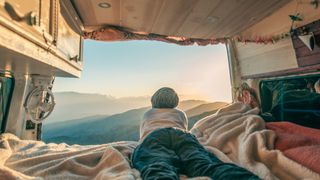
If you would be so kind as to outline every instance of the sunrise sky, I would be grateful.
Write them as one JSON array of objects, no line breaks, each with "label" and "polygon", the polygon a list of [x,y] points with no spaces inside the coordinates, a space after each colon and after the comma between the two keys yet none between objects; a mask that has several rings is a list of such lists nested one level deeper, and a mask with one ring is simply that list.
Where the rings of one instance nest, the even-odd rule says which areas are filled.
[{"label": "sunrise sky", "polygon": [[86,40],[84,46],[84,69],[80,79],[70,78],[56,78],[53,92],[70,91],[74,91],[84,93],[96,93],[110,95],[116,97],[141,96],[151,96],[156,89],[165,86],[173,87],[183,99],[199,99],[209,101],[224,101],[231,102],[231,91],[226,49],[224,45],[204,46],[180,46],[161,42],[149,41],[105,42],[99,42],[90,40]]}]

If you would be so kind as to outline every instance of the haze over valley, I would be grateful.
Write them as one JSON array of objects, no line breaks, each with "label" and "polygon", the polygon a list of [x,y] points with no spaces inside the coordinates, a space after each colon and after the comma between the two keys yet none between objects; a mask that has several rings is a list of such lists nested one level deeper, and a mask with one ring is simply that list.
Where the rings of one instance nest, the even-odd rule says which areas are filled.
[{"label": "haze over valley", "polygon": [[44,123],[46,124],[50,123],[59,122],[83,118],[85,117],[101,115],[105,116],[114,114],[124,112],[128,110],[136,108],[149,106],[150,102],[150,97],[136,97],[116,98],[111,96],[99,94],[82,93],[74,92],[58,92],[54,93],[56,105],[52,113]]},{"label": "haze over valley", "polygon": [[[139,137],[139,125],[144,112],[150,108],[150,97],[115,98],[108,96],[97,94],[88,94],[72,92],[63,92],[59,93],[55,93],[57,104],[55,110],[48,121],[43,124],[43,141],[48,142],[74,144],[80,144],[84,145],[91,144],[99,144],[108,143],[116,141],[137,141]],[[185,111],[189,119],[189,130],[196,121],[208,115],[215,113],[217,109],[221,108],[227,104],[222,102],[209,102],[198,100],[188,100],[184,101],[181,101],[178,108]]]}]

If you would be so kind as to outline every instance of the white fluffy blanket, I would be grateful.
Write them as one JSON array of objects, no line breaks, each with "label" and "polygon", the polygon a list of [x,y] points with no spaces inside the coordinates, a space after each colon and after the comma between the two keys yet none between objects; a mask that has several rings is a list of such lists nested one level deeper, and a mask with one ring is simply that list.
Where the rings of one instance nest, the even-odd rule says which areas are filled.
[{"label": "white fluffy blanket", "polygon": [[[14,180],[18,179],[25,180],[43,180],[41,179],[56,180],[141,180],[140,174],[137,170],[130,167],[130,162],[129,158],[138,142],[119,142],[107,144],[86,146],[74,145],[70,146],[64,143],[60,144],[49,143],[49,144],[39,141],[21,140],[13,134],[7,133],[0,135],[0,180]],[[189,178],[189,179],[204,180],[210,178],[202,177],[195,178]],[[179,179],[188,179],[185,175],[181,175]]]},{"label": "white fluffy blanket", "polygon": [[118,180],[126,179],[130,180],[139,179],[139,172],[131,168],[130,166],[128,157],[136,145],[136,142],[120,142],[94,146],[81,146],[77,145],[69,146],[65,144],[48,144],[38,141],[32,141],[22,140],[11,134],[3,134],[0,138],[0,180],[4,179],[8,180],[15,179],[31,180],[36,179],[66,179],[70,180],[93,179],[113,179]]},{"label": "white fluffy blanket", "polygon": [[276,136],[273,131],[265,129],[265,123],[262,118],[258,114],[260,109],[252,109],[245,105],[240,103],[236,103],[219,110],[216,114],[209,116],[197,122],[191,130],[191,131],[206,148],[213,151],[221,160],[226,161],[233,162],[247,169],[256,174],[261,178],[266,180],[273,179],[282,179],[286,180],[303,179],[320,179],[320,175],[306,168],[286,157],[279,151],[274,149],[274,144]]},{"label": "white fluffy blanket", "polygon": [[[0,180],[23,179],[75,179],[79,180],[84,179],[110,179],[114,180],[125,179],[140,179],[139,172],[130,167],[129,158],[137,142],[120,142],[108,144],[89,146],[81,146],[77,145],[69,146],[65,144],[46,144],[42,142],[22,140],[11,134],[2,134],[0,137]],[[265,129],[263,120],[258,116],[258,109],[251,110],[247,107],[237,103],[222,109],[215,114],[200,120],[191,131],[198,137],[199,141],[222,160],[226,162],[233,162],[250,170],[264,179],[320,179],[319,175],[287,158],[279,151],[273,149],[275,135],[273,131]]]}]

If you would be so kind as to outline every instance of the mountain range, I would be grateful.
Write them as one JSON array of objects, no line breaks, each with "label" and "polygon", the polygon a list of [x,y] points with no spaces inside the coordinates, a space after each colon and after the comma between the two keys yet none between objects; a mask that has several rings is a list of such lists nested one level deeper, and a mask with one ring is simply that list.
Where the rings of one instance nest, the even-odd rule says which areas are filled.
[{"label": "mountain range", "polygon": [[85,117],[100,115],[106,116],[124,112],[133,109],[149,106],[150,102],[150,97],[132,97],[116,98],[111,96],[99,94],[82,93],[74,92],[58,92],[54,93],[56,105],[51,115],[44,122],[44,124],[67,121],[69,120],[78,119]]},{"label": "mountain range", "polygon": [[[44,124],[59,122],[63,122],[71,120],[80,119],[86,117],[96,116],[98,115],[107,116],[124,112],[133,109],[150,106],[150,97],[146,96],[136,97],[130,97],[116,98],[111,96],[99,94],[82,93],[74,92],[57,92],[54,93],[56,105],[51,115],[44,122]],[[188,100],[183,103],[180,103],[178,108],[185,110],[190,109],[201,104],[205,104],[207,102],[200,100]]]},{"label": "mountain range", "polygon": [[[117,141],[137,141],[139,138],[139,127],[142,116],[150,107],[144,107],[130,110],[112,115],[97,115],[61,122],[58,121],[44,124],[43,127],[43,141],[48,142],[74,144],[88,145],[89,144],[102,144]],[[179,108],[185,111],[189,119],[189,129],[200,119],[206,116],[214,113],[220,108],[228,104],[227,103],[219,102],[210,103],[198,100],[189,100],[180,102]],[[137,102],[132,102],[132,104],[139,103]]]}]

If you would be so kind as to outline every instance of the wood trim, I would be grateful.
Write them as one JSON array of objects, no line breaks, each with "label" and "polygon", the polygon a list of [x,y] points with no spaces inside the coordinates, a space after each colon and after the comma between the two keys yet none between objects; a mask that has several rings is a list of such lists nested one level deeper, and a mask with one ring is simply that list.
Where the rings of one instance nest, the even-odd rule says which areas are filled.
[{"label": "wood trim", "polygon": [[275,77],[285,76],[299,74],[307,74],[309,73],[320,74],[320,64],[312,66],[297,68],[296,68],[285,70],[278,71],[266,73],[257,74],[253,75],[242,76],[241,79],[245,80],[246,79],[264,78],[268,78]]},{"label": "wood trim", "polygon": [[80,34],[82,34],[82,32],[84,28],[81,20],[76,11],[76,10],[70,1],[61,1],[61,11],[63,16],[65,12],[65,17],[69,17],[65,20],[69,23],[70,23],[71,28],[75,30],[74,31]]}]

